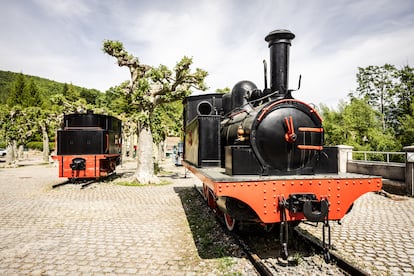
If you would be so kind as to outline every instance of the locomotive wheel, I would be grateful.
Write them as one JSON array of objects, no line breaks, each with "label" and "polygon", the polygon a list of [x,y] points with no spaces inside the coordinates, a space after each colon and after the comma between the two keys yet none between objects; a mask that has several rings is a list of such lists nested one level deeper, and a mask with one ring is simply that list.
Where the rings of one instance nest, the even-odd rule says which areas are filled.
[{"label": "locomotive wheel", "polygon": [[226,226],[226,228],[230,231],[234,231],[236,224],[237,221],[228,214],[227,213],[223,213],[224,219]]},{"label": "locomotive wheel", "polygon": [[206,186],[207,200],[207,205],[216,212],[217,210],[217,206],[216,201],[214,197],[213,192],[207,187]]},{"label": "locomotive wheel", "polygon": [[208,201],[207,200],[209,196],[209,191],[208,187],[204,182],[203,185],[203,196],[204,200]]}]

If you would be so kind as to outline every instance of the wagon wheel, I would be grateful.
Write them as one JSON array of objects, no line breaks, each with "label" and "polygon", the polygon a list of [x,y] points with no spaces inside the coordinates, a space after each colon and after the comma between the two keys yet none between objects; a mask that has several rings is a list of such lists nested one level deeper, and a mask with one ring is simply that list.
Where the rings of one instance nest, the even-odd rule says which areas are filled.
[{"label": "wagon wheel", "polygon": [[226,226],[226,228],[230,231],[234,231],[236,224],[237,221],[227,213],[223,213],[224,219]]}]

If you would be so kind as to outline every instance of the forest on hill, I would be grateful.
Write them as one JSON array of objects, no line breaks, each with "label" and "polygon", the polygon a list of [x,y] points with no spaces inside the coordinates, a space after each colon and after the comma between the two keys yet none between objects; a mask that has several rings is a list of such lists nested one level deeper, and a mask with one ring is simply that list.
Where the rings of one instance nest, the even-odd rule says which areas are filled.
[{"label": "forest on hill", "polygon": [[[65,95],[69,98],[82,97],[89,103],[94,104],[96,99],[102,94],[101,91],[94,89],[89,89],[71,84],[63,83],[36,76],[32,76],[14,72],[0,70],[0,104],[7,104],[7,100],[12,97],[15,97],[14,93],[18,92],[14,86],[17,85],[24,85],[28,84],[32,85],[31,88],[27,87],[26,90],[26,95],[21,95],[24,97],[28,97],[33,96],[42,98],[42,103],[48,104],[47,100],[54,95],[60,94]],[[31,89],[31,91],[27,90]]]}]

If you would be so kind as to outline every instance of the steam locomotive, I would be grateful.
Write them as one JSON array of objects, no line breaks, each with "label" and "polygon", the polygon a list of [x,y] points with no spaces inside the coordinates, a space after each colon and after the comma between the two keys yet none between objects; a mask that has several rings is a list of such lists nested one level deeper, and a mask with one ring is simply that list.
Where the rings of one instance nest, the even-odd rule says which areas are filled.
[{"label": "steam locomotive", "polygon": [[94,114],[89,112],[85,114],[69,114],[64,116],[62,129],[57,131],[56,142],[56,156],[53,158],[58,161],[59,177],[67,178],[72,181],[87,179],[98,179],[109,175],[115,172],[116,165],[120,164],[122,143],[121,138],[121,120],[110,116]]},{"label": "steam locomotive", "polygon": [[[324,130],[321,117],[312,106],[292,97],[292,90],[288,89],[289,50],[295,35],[288,30],[274,30],[265,37],[270,50],[270,88],[267,83],[267,66],[264,60],[265,85],[263,90],[258,89],[256,85],[250,81],[240,81],[235,85],[230,93],[224,95],[216,93],[187,97],[184,101],[184,120],[185,136],[183,165],[203,181],[203,193],[208,205],[224,216],[227,228],[231,231],[236,229],[238,223],[259,223],[265,226],[276,224],[280,227],[281,256],[287,259],[287,229],[290,224],[295,225],[302,221],[323,222],[325,257],[329,259],[330,233],[329,221],[334,220],[339,221],[351,208],[354,201],[364,193],[380,190],[382,185],[381,178],[377,177],[338,172],[338,148],[324,146]],[[329,236],[329,242],[325,241],[325,236]]]}]

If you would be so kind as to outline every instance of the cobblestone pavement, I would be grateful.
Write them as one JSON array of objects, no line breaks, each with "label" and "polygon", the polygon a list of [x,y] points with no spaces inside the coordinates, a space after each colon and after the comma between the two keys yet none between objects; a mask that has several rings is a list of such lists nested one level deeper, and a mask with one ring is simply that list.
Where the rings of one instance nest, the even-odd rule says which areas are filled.
[{"label": "cobblestone pavement", "polygon": [[[94,184],[83,190],[72,184],[53,189],[50,186],[63,181],[57,178],[57,168],[45,164],[42,166],[26,166],[18,168],[0,169],[0,275],[71,275],[75,274],[92,275],[183,275],[208,274],[213,275],[238,272],[244,274],[252,274],[254,270],[243,270],[250,265],[246,259],[229,256],[224,260],[220,258],[206,259],[200,258],[179,196],[174,187],[193,187],[196,178],[180,178],[171,185],[131,187],[105,183]],[[124,164],[120,170],[129,171],[136,163]]]},{"label": "cobblestone pavement", "polygon": [[[26,166],[18,168],[0,169],[0,275],[71,275],[75,274],[92,275],[211,275],[237,273],[245,275],[255,274],[246,259],[229,256],[224,260],[220,258],[205,259],[200,257],[193,238],[181,200],[175,188],[180,187],[192,187],[197,181],[194,177],[174,179],[171,185],[131,187],[106,183],[94,184],[83,190],[72,184],[53,189],[50,186],[63,181],[57,177],[57,168],[48,165]],[[369,192],[357,200],[351,213],[342,220],[342,226],[332,222],[332,243],[339,254],[359,266],[372,275],[414,275],[414,198],[392,196],[391,198]],[[118,171],[127,174],[132,171],[135,163],[126,163]],[[301,226],[321,238],[321,227]],[[179,168],[180,175],[184,174],[184,168]]]},{"label": "cobblestone pavement", "polygon": [[[368,193],[359,198],[354,204],[352,211],[342,219],[342,226],[332,222],[332,243],[339,254],[360,267],[365,271],[372,275],[414,275],[414,198],[396,196],[386,197],[383,195],[372,193]],[[321,239],[322,234],[321,225],[317,228],[302,225],[301,227],[309,231]]]}]

